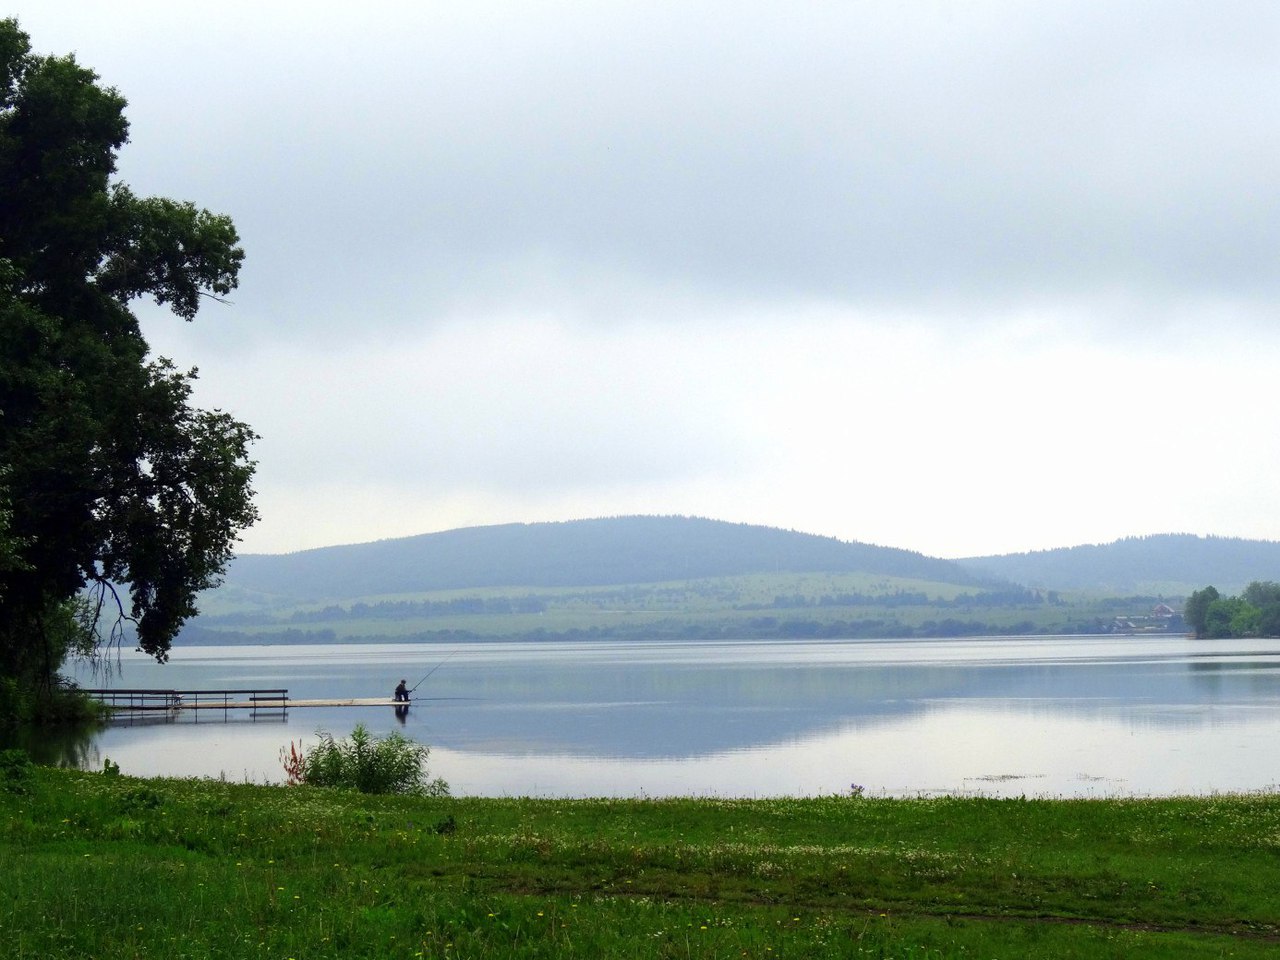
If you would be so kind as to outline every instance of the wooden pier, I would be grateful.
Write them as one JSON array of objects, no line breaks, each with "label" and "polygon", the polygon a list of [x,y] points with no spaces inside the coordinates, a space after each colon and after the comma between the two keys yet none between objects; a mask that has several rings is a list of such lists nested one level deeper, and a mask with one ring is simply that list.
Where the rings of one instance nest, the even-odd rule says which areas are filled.
[{"label": "wooden pier", "polygon": [[236,712],[247,713],[249,719],[284,719],[289,709],[317,707],[409,707],[409,701],[396,701],[391,698],[356,698],[292,699],[285,688],[206,690],[149,689],[113,688],[81,690],[107,706],[113,717],[121,719],[169,721],[188,714],[193,721],[210,711],[221,711],[225,718]]},{"label": "wooden pier", "polygon": [[248,711],[251,719],[256,719],[259,715],[282,719],[292,704],[285,688],[199,690],[115,688],[81,689],[105,705],[114,717],[146,717],[171,719],[184,712],[218,710],[226,714],[232,711]]}]

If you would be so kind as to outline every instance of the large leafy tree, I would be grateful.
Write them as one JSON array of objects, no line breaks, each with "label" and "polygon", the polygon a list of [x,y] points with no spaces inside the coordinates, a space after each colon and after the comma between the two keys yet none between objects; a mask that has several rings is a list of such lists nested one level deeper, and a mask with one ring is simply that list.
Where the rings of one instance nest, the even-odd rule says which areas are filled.
[{"label": "large leafy tree", "polygon": [[189,403],[195,371],[179,371],[164,358],[152,358],[130,304],[147,296],[190,321],[207,297],[222,298],[235,287],[243,255],[232,221],[186,203],[138,196],[113,179],[117,152],[128,138],[124,99],[71,57],[36,57],[15,20],[0,21],[0,493],[9,513],[0,531],[0,675],[50,678],[61,662],[69,610],[98,624],[133,621],[139,648],[163,661],[180,624],[195,613],[195,593],[218,582],[241,530],[256,519],[251,490],[250,428],[222,412],[197,409]]},{"label": "large leafy tree", "polygon": [[1186,601],[1184,608],[1184,619],[1197,638],[1203,638],[1207,636],[1208,626],[1208,612],[1211,605],[1220,599],[1220,592],[1211,585],[1201,590],[1193,592]]}]

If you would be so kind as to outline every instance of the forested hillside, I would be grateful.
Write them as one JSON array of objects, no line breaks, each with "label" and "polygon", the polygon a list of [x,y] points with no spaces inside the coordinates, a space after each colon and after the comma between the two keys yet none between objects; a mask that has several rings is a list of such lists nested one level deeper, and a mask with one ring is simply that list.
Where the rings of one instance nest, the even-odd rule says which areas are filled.
[{"label": "forested hillside", "polygon": [[338,601],[352,597],[491,587],[576,587],[650,583],[762,573],[850,572],[978,586],[991,579],[953,563],[907,551],[758,526],[687,517],[624,517],[551,523],[515,524],[469,528],[362,544],[330,547],[283,555],[243,555],[232,562],[227,579],[227,588],[299,601]]},{"label": "forested hillside", "polygon": [[[226,587],[206,597],[201,616],[183,632],[184,643],[285,643],[575,639],[791,639],[803,637],[941,637],[1010,634],[1177,630],[1182,619],[1148,619],[1160,602],[1179,612],[1188,591],[1137,596],[1131,589],[1098,596],[1063,596],[1053,583],[1030,590],[980,570],[906,551],[763,527],[683,517],[626,517],[566,522],[482,527],[276,556],[248,555],[234,561]],[[1204,582],[1227,582],[1211,575]]]},{"label": "forested hillside", "polygon": [[1237,593],[1253,580],[1280,580],[1280,543],[1221,537],[1203,537],[1187,534],[1167,534],[1122,539],[1108,544],[1086,545],[1035,552],[962,559],[958,563],[975,575],[1006,579],[1029,587],[1062,590],[1081,590],[1113,595],[1142,594],[1185,595],[1208,584],[1215,584],[1225,593]]}]

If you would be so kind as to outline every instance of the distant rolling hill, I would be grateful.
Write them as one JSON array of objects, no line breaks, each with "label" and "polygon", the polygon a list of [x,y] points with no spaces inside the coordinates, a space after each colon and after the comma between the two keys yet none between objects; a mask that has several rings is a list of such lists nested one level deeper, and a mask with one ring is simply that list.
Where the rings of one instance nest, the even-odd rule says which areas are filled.
[{"label": "distant rolling hill", "polygon": [[1033,552],[961,559],[957,562],[974,575],[1004,579],[1035,588],[1087,591],[1112,595],[1183,595],[1212,583],[1224,594],[1237,594],[1252,580],[1280,580],[1280,543],[1224,537],[1203,537],[1187,534],[1166,534],[1122,539],[1108,544],[1086,545]]},{"label": "distant rolling hill", "polygon": [[183,628],[184,644],[465,642],[469,640],[640,640],[943,637],[1106,632],[1120,622],[1132,629],[1177,631],[1176,619],[1146,624],[1157,597],[1178,611],[1188,593],[1209,583],[1232,595],[1251,580],[1280,580],[1280,543],[1175,535],[1132,538],[1109,544],[951,561],[907,551],[772,528],[689,517],[636,516],[563,522],[485,526],[279,555],[243,555],[231,563],[224,587],[201,598],[202,615]]},{"label": "distant rolling hill", "polygon": [[226,580],[227,589],[271,596],[277,600],[332,602],[354,597],[431,591],[504,587],[574,587],[661,582],[759,573],[854,572],[972,586],[988,585],[992,577],[954,563],[908,551],[759,526],[687,517],[636,516],[572,521],[475,527],[361,544],[328,547],[281,555],[241,555],[231,563]]}]

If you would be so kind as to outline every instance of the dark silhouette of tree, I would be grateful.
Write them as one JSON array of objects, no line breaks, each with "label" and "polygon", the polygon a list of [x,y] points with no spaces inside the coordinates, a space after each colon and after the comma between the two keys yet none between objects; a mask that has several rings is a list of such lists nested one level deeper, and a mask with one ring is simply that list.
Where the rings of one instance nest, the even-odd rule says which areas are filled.
[{"label": "dark silhouette of tree", "polygon": [[256,519],[250,484],[254,466],[247,454],[253,431],[223,412],[197,409],[189,403],[195,371],[178,371],[167,359],[151,357],[130,304],[147,295],[189,321],[207,298],[224,298],[235,286],[243,255],[232,221],[183,202],[138,196],[112,179],[118,150],[127,140],[124,99],[71,57],[36,57],[15,20],[0,21],[0,466],[10,514],[0,532],[0,676],[50,679],[80,627],[134,621],[139,648],[163,661],[180,624],[195,613],[195,592],[217,583],[240,531]]}]

